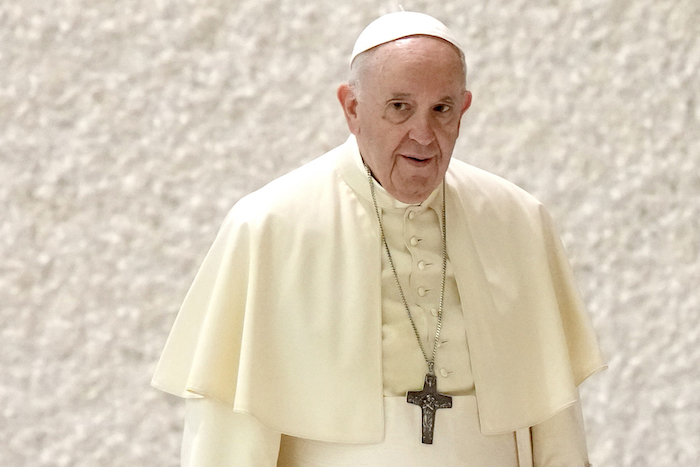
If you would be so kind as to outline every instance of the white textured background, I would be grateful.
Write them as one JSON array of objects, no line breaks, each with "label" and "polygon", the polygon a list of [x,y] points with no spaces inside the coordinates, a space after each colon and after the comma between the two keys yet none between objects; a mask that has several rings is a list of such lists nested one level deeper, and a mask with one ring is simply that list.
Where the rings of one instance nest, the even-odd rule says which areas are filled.
[{"label": "white textured background", "polygon": [[[347,131],[334,92],[345,75],[347,57],[360,30],[378,14],[395,10],[394,1],[174,0],[3,0],[0,7],[0,466],[177,466],[183,410],[180,400],[149,388],[151,374],[182,299],[227,210],[239,197],[344,141]],[[700,102],[700,3],[696,0],[457,0],[442,2],[402,0],[406,9],[429,12],[448,24],[466,47],[475,104],[465,117],[456,157],[506,177],[542,199],[555,216],[611,368],[583,385],[591,458],[596,466],[696,466],[700,457]]]}]

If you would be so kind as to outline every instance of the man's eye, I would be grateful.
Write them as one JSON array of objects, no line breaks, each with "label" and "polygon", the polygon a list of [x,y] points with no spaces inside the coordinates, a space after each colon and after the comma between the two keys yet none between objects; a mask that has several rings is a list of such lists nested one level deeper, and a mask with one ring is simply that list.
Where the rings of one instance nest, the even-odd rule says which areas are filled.
[{"label": "man's eye", "polygon": [[409,106],[407,103],[401,102],[396,102],[392,103],[392,109],[397,111],[401,111],[401,112],[409,110]]},{"label": "man's eye", "polygon": [[452,108],[451,106],[445,104],[441,104],[434,107],[434,110],[439,113],[445,113],[449,112]]}]

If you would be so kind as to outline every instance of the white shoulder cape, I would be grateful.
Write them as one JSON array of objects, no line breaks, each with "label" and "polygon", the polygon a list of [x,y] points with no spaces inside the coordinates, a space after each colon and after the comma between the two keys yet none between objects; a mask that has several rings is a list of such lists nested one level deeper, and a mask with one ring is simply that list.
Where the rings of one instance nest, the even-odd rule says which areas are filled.
[{"label": "white shoulder cape", "polygon": [[[155,387],[182,397],[212,396],[233,406],[234,410],[250,413],[264,425],[288,435],[332,442],[379,442],[383,438],[381,299],[381,245],[366,178],[353,159],[359,151],[353,136],[345,144],[241,199],[231,210],[188,293],[172,329],[152,382]],[[447,173],[447,221],[448,254],[453,266],[464,313],[482,433],[494,435],[538,424],[577,400],[576,386],[604,365],[589,319],[584,312],[565,254],[546,211],[535,199],[507,181],[453,159]]]}]

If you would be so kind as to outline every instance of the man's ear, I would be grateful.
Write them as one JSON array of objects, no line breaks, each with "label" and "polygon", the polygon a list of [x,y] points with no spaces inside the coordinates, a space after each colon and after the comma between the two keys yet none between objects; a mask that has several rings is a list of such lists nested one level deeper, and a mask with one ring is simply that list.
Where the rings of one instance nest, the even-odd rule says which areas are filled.
[{"label": "man's ear", "polygon": [[468,110],[471,105],[472,101],[472,94],[470,91],[466,90],[464,96],[464,102],[462,107],[461,114],[463,114]]},{"label": "man's ear", "polygon": [[461,115],[462,115],[470,108],[472,101],[472,94],[470,91],[466,90],[464,96],[464,100],[461,111]]},{"label": "man's ear", "polygon": [[357,108],[358,102],[354,91],[349,84],[345,83],[340,85],[337,91],[337,96],[343,110],[349,130],[353,134],[358,136],[360,128],[357,112]]}]

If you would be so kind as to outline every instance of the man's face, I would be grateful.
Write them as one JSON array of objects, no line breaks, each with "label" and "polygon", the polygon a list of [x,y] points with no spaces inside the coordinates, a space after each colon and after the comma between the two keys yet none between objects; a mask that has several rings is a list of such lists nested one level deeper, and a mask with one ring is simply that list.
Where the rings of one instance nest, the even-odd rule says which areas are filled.
[{"label": "man's face", "polygon": [[341,86],[339,97],[343,105],[351,132],[356,135],[361,155],[380,184],[395,198],[405,203],[418,203],[424,201],[443,179],[459,132],[461,116],[471,103],[471,94],[464,90],[464,77],[461,59],[453,46],[437,38],[417,36],[398,40],[379,46],[368,59],[367,67],[360,76],[361,83],[359,96],[355,97],[351,92],[344,93]]}]

